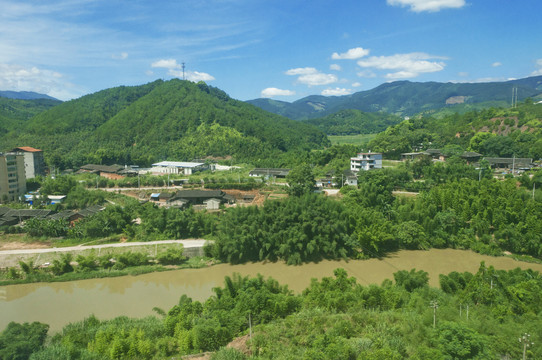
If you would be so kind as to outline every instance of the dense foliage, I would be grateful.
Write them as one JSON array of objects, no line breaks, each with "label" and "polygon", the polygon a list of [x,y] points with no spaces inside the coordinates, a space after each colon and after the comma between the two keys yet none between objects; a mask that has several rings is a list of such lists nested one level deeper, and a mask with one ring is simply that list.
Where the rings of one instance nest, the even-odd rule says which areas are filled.
[{"label": "dense foliage", "polygon": [[[11,99],[0,96],[0,137],[5,136],[13,136],[15,130],[21,128],[22,125],[32,117],[61,103],[61,101],[48,99],[35,99],[31,100],[15,99]],[[1,151],[10,149],[0,149]],[[19,144],[18,146],[23,146]]]},{"label": "dense foliage", "polygon": [[370,113],[357,110],[343,110],[336,113],[320,118],[305,120],[303,122],[314,125],[328,135],[341,135],[364,134],[370,134],[382,132],[387,128],[400,122],[402,119],[396,116],[384,113]]},{"label": "dense foliage", "polygon": [[230,209],[221,217],[217,230],[217,238],[211,252],[216,258],[233,263],[269,260],[274,261],[283,260],[290,264],[298,264],[302,262],[319,260],[323,258],[344,258],[352,256],[355,244],[351,241],[351,232],[349,214],[341,203],[320,196],[308,194],[300,197],[291,197],[283,201],[267,201],[263,207],[243,207]]}]

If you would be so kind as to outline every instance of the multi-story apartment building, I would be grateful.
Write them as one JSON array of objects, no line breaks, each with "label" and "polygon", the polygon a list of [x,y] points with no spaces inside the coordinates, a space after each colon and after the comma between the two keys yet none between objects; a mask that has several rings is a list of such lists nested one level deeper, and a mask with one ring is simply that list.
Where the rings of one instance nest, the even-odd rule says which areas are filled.
[{"label": "multi-story apartment building", "polygon": [[33,148],[28,146],[22,146],[14,149],[10,152],[18,153],[22,153],[24,156],[25,169],[25,173],[26,179],[34,178],[39,175],[45,175],[45,165],[44,158],[42,150]]},{"label": "multi-story apartment building", "polygon": [[24,195],[26,191],[26,183],[25,170],[24,155],[15,153],[0,154],[0,201],[6,200],[13,201]]},{"label": "multi-story apartment building", "polygon": [[351,158],[351,171],[359,172],[361,170],[366,170],[382,168],[382,153],[375,153],[369,152],[367,153],[358,153],[356,157]]}]

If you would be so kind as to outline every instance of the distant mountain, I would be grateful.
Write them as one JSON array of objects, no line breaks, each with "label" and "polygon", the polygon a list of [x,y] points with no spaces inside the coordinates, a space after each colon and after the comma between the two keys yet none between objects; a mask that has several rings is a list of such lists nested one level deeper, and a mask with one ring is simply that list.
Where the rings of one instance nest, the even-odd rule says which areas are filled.
[{"label": "distant mountain", "polygon": [[327,136],[315,127],[266,112],[254,106],[232,99],[225,92],[201,82],[197,84],[176,79],[168,81],[159,80],[145,85],[130,87],[124,86],[105,90],[63,103],[34,117],[15,133],[0,138],[0,143],[5,149],[23,144],[43,149],[47,160],[57,167],[66,168],[79,166],[86,163],[111,164],[115,163],[148,165],[154,161],[163,160],[189,161],[196,158],[233,156],[238,161],[249,159],[257,161],[272,161],[281,153],[300,148],[318,148],[329,144]]},{"label": "distant mountain", "polygon": [[34,92],[23,91],[19,92],[13,91],[0,91],[0,97],[12,99],[25,100],[46,99],[59,101],[59,100],[53,97],[47,95]]},{"label": "distant mountain", "polygon": [[285,116],[295,120],[301,120],[322,117],[346,109],[354,109],[366,112],[385,112],[401,116],[411,116],[422,112],[455,111],[460,112],[491,107],[503,107],[510,106],[512,97],[512,89],[517,88],[518,101],[522,101],[528,97],[542,99],[542,76],[528,78],[502,82],[472,83],[455,83],[421,82],[400,81],[383,84],[371,90],[363,91],[349,95],[328,97],[315,95],[306,97],[291,103],[267,99],[258,99],[246,101],[270,112]]}]

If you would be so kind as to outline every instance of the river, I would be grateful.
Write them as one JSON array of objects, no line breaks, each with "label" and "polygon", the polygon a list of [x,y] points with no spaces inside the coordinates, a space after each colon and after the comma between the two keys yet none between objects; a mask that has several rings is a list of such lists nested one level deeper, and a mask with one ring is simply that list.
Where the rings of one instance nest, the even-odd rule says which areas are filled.
[{"label": "river", "polygon": [[469,251],[446,249],[434,249],[427,251],[401,251],[390,255],[383,259],[340,261],[324,261],[296,266],[288,266],[282,263],[253,263],[241,265],[222,264],[200,269],[188,269],[113,278],[94,279],[60,283],[42,283],[2,286],[0,290],[0,331],[11,321],[22,322],[39,321],[50,325],[51,333],[59,331],[68,323],[81,320],[93,313],[100,319],[107,319],[123,315],[131,317],[142,317],[154,314],[152,307],[160,307],[166,311],[177,303],[183,293],[196,300],[202,301],[212,295],[212,288],[223,285],[224,276],[237,272],[243,275],[255,275],[259,273],[267,277],[271,276],[294,291],[299,293],[309,285],[311,279],[332,276],[333,270],[339,267],[345,268],[350,276],[354,276],[361,285],[380,284],[384,279],[393,279],[393,273],[399,270],[409,270],[413,268],[429,272],[431,286],[438,286],[438,275],[456,271],[465,271],[476,272],[482,260],[498,269],[529,268],[542,272],[542,265],[521,262],[505,257],[493,257],[481,255]]}]

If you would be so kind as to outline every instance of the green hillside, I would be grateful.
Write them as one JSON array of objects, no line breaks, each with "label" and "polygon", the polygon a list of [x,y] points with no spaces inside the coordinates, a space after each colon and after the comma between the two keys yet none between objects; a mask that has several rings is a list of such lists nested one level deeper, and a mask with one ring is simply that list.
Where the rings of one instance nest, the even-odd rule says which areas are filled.
[{"label": "green hillside", "polygon": [[367,134],[372,134],[382,132],[388,127],[396,124],[402,121],[401,117],[384,113],[368,113],[357,110],[342,110],[336,113],[320,118],[304,120],[302,122],[313,125],[324,132],[328,135],[344,135]]},{"label": "green hillside", "polygon": [[132,87],[119,87],[105,90],[64,103],[48,111],[38,114],[11,136],[0,138],[3,147],[30,145],[45,150],[46,159],[50,164],[63,168],[79,166],[85,163],[111,163],[147,165],[158,160],[190,160],[196,158],[234,156],[237,160],[270,158],[277,154],[300,148],[317,148],[330,144],[325,135],[314,127],[271,114],[253,106],[230,98],[227,94],[202,82],[197,84],[179,80],[164,81],[159,80],[145,85]]},{"label": "green hillside", "polygon": [[516,108],[498,109],[494,108],[460,114],[455,114],[438,117],[425,115],[412,118],[390,127],[375,137],[368,145],[371,150],[385,153],[386,157],[398,157],[400,153],[430,148],[443,148],[451,154],[464,151],[473,151],[489,157],[523,157],[537,160],[542,158],[542,104],[534,103],[528,99]]},{"label": "green hillside", "polygon": [[398,81],[384,84],[370,90],[358,92],[350,95],[329,97],[323,96],[309,96],[291,103],[277,101],[269,99],[255,99],[248,102],[272,112],[297,120],[321,117],[346,109],[355,109],[367,112],[385,112],[402,116],[411,116],[424,112],[435,112],[446,110],[459,113],[493,107],[503,107],[510,106],[512,97],[512,89],[517,87],[517,95],[520,102],[528,98],[542,99],[542,76],[528,78],[503,82],[472,83],[451,83]]},{"label": "green hillside", "polygon": [[57,105],[61,104],[61,101],[49,99],[35,99],[31,100],[13,99],[4,97],[0,97],[0,137],[12,131],[22,127],[24,122],[36,115]]}]

